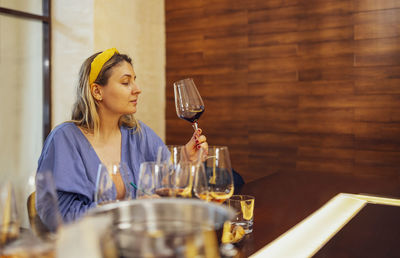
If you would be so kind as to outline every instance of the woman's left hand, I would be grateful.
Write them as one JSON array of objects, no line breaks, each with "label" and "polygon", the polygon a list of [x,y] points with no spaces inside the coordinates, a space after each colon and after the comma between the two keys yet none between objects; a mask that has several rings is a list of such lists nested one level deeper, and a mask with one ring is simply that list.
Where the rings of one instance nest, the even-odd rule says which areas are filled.
[{"label": "woman's left hand", "polygon": [[202,131],[199,127],[194,133],[192,137],[186,145],[185,144],[186,151],[189,157],[188,157],[190,161],[197,160],[200,149],[202,149],[202,156],[207,156],[208,150],[208,144],[206,140],[207,140],[205,135],[202,135]]}]

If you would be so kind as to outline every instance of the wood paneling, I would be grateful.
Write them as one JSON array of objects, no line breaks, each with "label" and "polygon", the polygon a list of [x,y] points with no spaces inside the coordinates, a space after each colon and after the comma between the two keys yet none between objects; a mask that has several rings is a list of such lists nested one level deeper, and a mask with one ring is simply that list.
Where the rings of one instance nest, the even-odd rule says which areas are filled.
[{"label": "wood paneling", "polygon": [[313,171],[323,173],[349,173],[361,176],[379,175],[391,176],[400,174],[400,0],[268,0],[192,0],[188,1],[166,0],[167,87],[166,94],[167,144],[182,144],[192,135],[191,125],[176,116],[174,104],[173,82],[186,77],[193,77],[205,102],[206,110],[199,123],[211,145],[229,145],[234,168],[248,181],[280,171]]}]

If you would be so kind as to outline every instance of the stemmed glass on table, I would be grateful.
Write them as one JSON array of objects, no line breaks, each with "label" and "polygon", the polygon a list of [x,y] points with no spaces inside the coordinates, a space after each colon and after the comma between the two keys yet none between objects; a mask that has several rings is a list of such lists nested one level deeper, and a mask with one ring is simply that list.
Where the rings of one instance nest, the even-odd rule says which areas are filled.
[{"label": "stemmed glass on table", "polygon": [[232,196],[234,191],[234,187],[232,171],[230,158],[229,154],[228,147],[224,146],[209,146],[208,155],[204,163],[205,167],[209,193],[209,200],[214,202],[221,203],[228,199]]},{"label": "stemmed glass on table", "polygon": [[210,200],[210,194],[206,175],[205,168],[204,164],[200,163],[196,165],[196,166],[193,178],[193,191],[194,195],[198,198],[206,201]]},{"label": "stemmed glass on table", "polygon": [[208,192],[208,186],[205,172],[204,165],[201,160],[203,156],[203,151],[201,148],[193,157],[189,157],[184,145],[166,145],[169,152],[169,158],[167,161],[169,164],[171,171],[171,185],[173,189],[173,196],[176,197],[190,198],[195,196],[200,199],[206,199]]},{"label": "stemmed glass on table", "polygon": [[194,130],[197,130],[198,126],[197,122],[200,117],[205,109],[203,101],[198,91],[194,82],[190,77],[185,79],[181,80],[174,83],[175,106],[178,117],[187,121],[191,122]]},{"label": "stemmed glass on table", "polygon": [[128,184],[129,180],[129,171],[127,165],[122,162],[120,163],[114,163],[107,165],[99,164],[97,178],[95,194],[95,201],[98,205],[102,205],[113,202],[118,201],[127,200],[131,199],[131,195],[132,189]]},{"label": "stemmed glass on table", "polygon": [[175,198],[176,197],[190,198],[194,196],[193,195],[200,199],[206,200],[208,196],[208,185],[204,168],[204,164],[197,162],[180,162],[174,166],[174,170],[172,176],[172,184]]},{"label": "stemmed glass on table", "polygon": [[137,198],[156,197],[157,195],[160,197],[169,197],[173,195],[171,184],[171,177],[169,167],[166,162],[144,162],[140,164],[139,175],[139,179],[137,193]]},{"label": "stemmed glass on table", "polygon": [[3,247],[3,246],[12,241],[17,239],[19,237],[20,229],[20,224],[17,212],[17,206],[13,188],[11,182],[1,182],[0,185],[0,251]]}]

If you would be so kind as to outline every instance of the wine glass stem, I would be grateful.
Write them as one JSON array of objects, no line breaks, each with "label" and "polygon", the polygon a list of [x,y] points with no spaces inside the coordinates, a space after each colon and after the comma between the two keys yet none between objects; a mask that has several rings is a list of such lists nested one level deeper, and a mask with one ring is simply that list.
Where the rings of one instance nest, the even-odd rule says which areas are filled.
[{"label": "wine glass stem", "polygon": [[195,131],[197,131],[198,127],[198,123],[197,122],[193,122],[195,123],[192,123],[192,126]]}]

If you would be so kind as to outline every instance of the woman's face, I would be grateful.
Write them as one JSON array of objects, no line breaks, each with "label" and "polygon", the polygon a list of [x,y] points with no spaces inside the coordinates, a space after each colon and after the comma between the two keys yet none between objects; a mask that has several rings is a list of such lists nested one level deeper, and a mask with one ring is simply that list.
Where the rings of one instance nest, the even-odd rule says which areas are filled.
[{"label": "woman's face", "polygon": [[135,81],[136,80],[136,76],[132,66],[128,62],[124,61],[119,64],[113,67],[111,71],[111,76],[109,77],[108,82],[105,86],[101,87],[101,94],[102,100],[100,103],[100,108],[107,112],[112,114],[123,115],[136,113],[136,107],[138,99],[138,95],[142,92],[141,91]]}]

